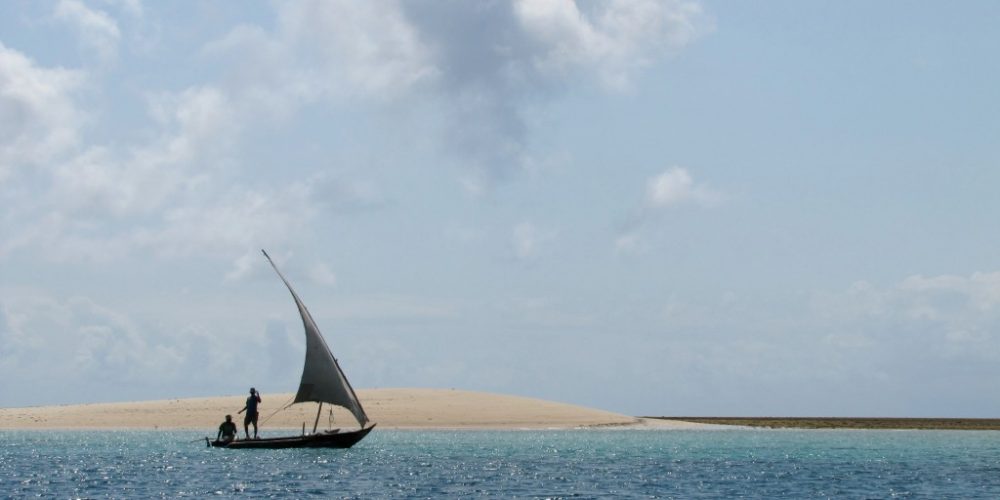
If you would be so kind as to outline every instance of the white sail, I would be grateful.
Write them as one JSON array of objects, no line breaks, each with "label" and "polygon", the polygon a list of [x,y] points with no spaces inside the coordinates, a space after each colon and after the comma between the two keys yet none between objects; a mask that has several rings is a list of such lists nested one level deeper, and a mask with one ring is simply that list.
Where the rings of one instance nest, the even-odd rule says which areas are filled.
[{"label": "white sail", "polygon": [[347,379],[326,343],[316,324],[305,306],[289,283],[265,251],[261,250],[290,292],[298,308],[303,322],[306,338],[306,356],[299,388],[294,400],[295,403],[304,402],[324,402],[344,407],[352,413],[362,427],[368,422],[368,418]]}]

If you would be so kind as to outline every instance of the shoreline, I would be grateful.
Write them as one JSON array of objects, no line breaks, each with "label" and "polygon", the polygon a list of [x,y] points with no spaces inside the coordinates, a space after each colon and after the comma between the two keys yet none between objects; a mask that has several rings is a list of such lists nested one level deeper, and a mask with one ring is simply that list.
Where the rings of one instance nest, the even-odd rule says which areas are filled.
[{"label": "shoreline", "polygon": [[[356,391],[370,418],[380,429],[457,431],[466,430],[699,430],[778,429],[936,430],[1000,430],[1000,419],[980,418],[762,417],[632,416],[569,404],[517,396],[450,389],[385,388]],[[245,395],[111,403],[97,403],[10,408],[0,408],[0,430],[139,430],[214,431],[227,413],[233,415],[238,427],[242,427],[242,416],[236,412],[243,406]],[[269,434],[273,431],[289,434],[300,433],[303,425],[310,431],[317,415],[317,405],[309,402],[285,407],[294,398],[292,393],[265,394],[261,407],[260,430]],[[357,429],[357,422],[345,409],[324,405],[319,421],[319,428]]]},{"label": "shoreline", "polygon": [[[377,430],[412,432],[440,431],[445,432],[471,432],[486,431],[509,432],[550,431],[603,431],[612,432],[622,430],[699,430],[732,428],[732,426],[703,424],[681,421],[663,421],[665,425],[640,423],[610,426],[606,425],[572,427],[564,426],[536,427],[497,426],[425,426],[421,427],[407,426],[384,426],[378,422]],[[195,432],[204,433],[210,430],[215,433],[215,427],[202,426],[198,427],[169,427],[165,426],[149,427],[82,426],[66,427],[20,427],[0,425],[0,431],[57,432],[93,431],[100,432]],[[290,435],[300,433],[302,427],[286,427],[269,426],[260,428],[260,434]],[[353,428],[348,426],[342,428],[349,431]]]}]

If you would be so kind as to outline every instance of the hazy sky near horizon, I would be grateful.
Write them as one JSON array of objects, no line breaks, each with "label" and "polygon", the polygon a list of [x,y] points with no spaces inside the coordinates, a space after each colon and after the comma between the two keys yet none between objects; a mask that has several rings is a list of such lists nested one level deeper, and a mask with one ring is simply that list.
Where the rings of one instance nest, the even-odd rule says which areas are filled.
[{"label": "hazy sky near horizon", "polygon": [[239,394],[253,384],[266,395],[296,388],[305,344],[295,306],[259,252],[266,248],[297,288],[355,387],[449,387],[524,395],[643,415],[997,416],[1000,409],[1000,91],[1000,2],[733,2],[646,0],[469,2],[163,2],[62,0],[5,2],[0,12],[0,407]]}]

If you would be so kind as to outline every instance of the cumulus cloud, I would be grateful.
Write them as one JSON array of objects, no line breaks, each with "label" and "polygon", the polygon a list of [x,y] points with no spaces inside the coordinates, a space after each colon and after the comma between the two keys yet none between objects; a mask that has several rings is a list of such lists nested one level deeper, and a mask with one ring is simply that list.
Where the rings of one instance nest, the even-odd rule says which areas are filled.
[{"label": "cumulus cloud", "polygon": [[[471,167],[465,181],[481,192],[494,178],[525,163],[523,104],[588,73],[603,81],[611,74],[623,81],[648,58],[693,40],[700,12],[696,5],[682,2],[658,5],[617,1],[599,4],[583,13],[572,3],[552,3],[542,11],[525,4],[404,4],[392,1],[360,4],[349,2],[306,2],[278,5],[278,21],[272,33],[253,25],[240,26],[205,47],[203,56],[223,60],[238,54],[241,65],[228,68],[233,77],[172,92],[148,93],[147,104],[153,127],[145,143],[128,145],[93,145],[71,157],[49,164],[45,190],[10,199],[18,214],[7,214],[11,236],[0,249],[4,253],[34,245],[46,248],[58,259],[109,258],[137,249],[153,249],[161,255],[218,254],[243,255],[259,241],[282,241],[306,234],[309,220],[318,210],[351,211],[374,209],[385,203],[376,184],[354,180],[318,177],[304,185],[262,188],[229,184],[225,171],[246,127],[289,117],[305,106],[323,100],[366,98],[378,103],[423,96],[449,116],[450,132],[445,144]],[[8,140],[3,156],[38,159],[43,146],[64,154],[73,143],[80,120],[70,94],[79,79],[79,73],[38,68],[14,51],[3,51],[7,65],[36,85],[8,85],[8,107],[28,110],[40,127],[21,141]],[[63,0],[56,9],[58,18],[77,27],[85,41],[107,57],[114,56],[120,34],[114,19],[75,0]],[[548,236],[526,225],[514,232],[515,256],[532,259]],[[575,46],[582,35],[588,42],[577,54],[565,54],[565,47]],[[9,120],[4,127],[23,127],[32,120]],[[242,275],[238,257],[230,277]],[[137,17],[142,14],[125,3],[126,11]],[[317,273],[329,282],[332,273]]]},{"label": "cumulus cloud", "polygon": [[691,175],[685,168],[673,167],[647,181],[647,193],[646,200],[649,206],[658,208],[690,202],[704,206],[710,206],[719,203],[722,199],[721,193],[713,190],[704,185],[695,183]]},{"label": "cumulus cloud", "polygon": [[0,43],[0,184],[18,167],[33,166],[45,163],[66,153],[78,143],[78,130],[83,121],[84,115],[74,101],[74,95],[85,80],[84,74],[74,70],[41,67],[25,55]]},{"label": "cumulus cloud", "polygon": [[725,193],[709,187],[706,183],[697,182],[687,169],[680,167],[672,167],[646,180],[645,187],[645,194],[641,207],[621,225],[613,243],[615,251],[622,254],[632,254],[646,251],[651,247],[644,235],[646,228],[661,218],[661,214],[672,208],[685,205],[694,205],[702,207],[715,207],[725,200]]},{"label": "cumulus cloud", "polygon": [[224,152],[232,146],[243,126],[243,120],[248,117],[245,103],[235,102],[230,92],[215,85],[208,84],[189,87],[179,92],[169,92],[150,94],[148,98],[149,113],[160,127],[162,137],[140,150],[142,161],[152,163],[180,163],[189,162],[206,154]]},{"label": "cumulus cloud", "polygon": [[281,107],[294,109],[321,99],[370,99],[374,101],[389,101],[406,94],[414,87],[435,77],[437,70],[430,59],[430,51],[396,2],[308,1],[277,5],[277,22],[273,32],[256,25],[240,25],[222,37],[205,45],[204,55],[225,61],[237,57],[241,64],[226,69],[232,73],[231,91],[248,97],[255,94],[280,103]]},{"label": "cumulus cloud", "polygon": [[446,3],[432,2],[299,2],[278,5],[279,21],[273,33],[256,26],[240,26],[206,48],[208,55],[241,54],[238,81],[253,81],[262,94],[285,97],[281,102],[297,106],[320,99],[362,98],[395,106],[405,97],[441,110],[446,122],[446,136],[441,137],[440,146],[451,151],[473,176],[465,181],[473,193],[523,167],[527,161],[525,105],[550,98],[556,91],[582,80],[593,80],[610,89],[627,88],[634,74],[653,61],[688,44],[711,29],[711,22],[696,2],[674,1],[617,0],[594,3],[582,11],[570,0],[535,2]]},{"label": "cumulus cloud", "polygon": [[[230,259],[268,242],[286,244],[306,237],[311,223],[319,212],[347,213],[377,209],[386,203],[376,183],[323,172],[302,180],[267,186],[252,186],[232,176],[240,170],[230,168],[246,125],[259,117],[254,101],[245,94],[234,93],[210,84],[148,95],[147,104],[154,131],[146,142],[128,147],[94,146],[38,170],[36,191],[11,190],[8,195],[10,209],[4,222],[10,236],[0,243],[0,255],[31,247],[43,249],[41,255],[57,260],[112,259],[140,250],[163,256],[214,255]],[[230,279],[242,276],[240,259],[236,257]],[[329,283],[333,273],[320,270],[314,275]]]},{"label": "cumulus cloud", "polygon": [[[258,248],[308,242],[325,213],[373,210],[385,204],[378,183],[329,174],[303,175],[304,180],[247,180],[242,148],[249,132],[265,131],[315,105],[364,103],[392,112],[428,113],[445,124],[437,147],[450,151],[466,167],[468,184],[484,191],[493,180],[530,166],[525,111],[581,81],[618,92],[651,62],[688,44],[709,27],[696,2],[603,1],[578,7],[572,2],[296,2],[275,4],[277,19],[273,26],[240,25],[205,46],[197,56],[214,67],[204,73],[216,79],[160,89],[143,89],[148,120],[138,130],[81,146],[80,137],[102,137],[115,127],[88,129],[86,109],[77,92],[95,76],[87,70],[46,67],[0,43],[0,198],[7,208],[0,216],[0,257],[9,260],[11,252],[32,253],[33,259],[114,259],[139,252],[166,257],[221,256],[234,264],[227,278],[238,281],[252,272]],[[151,387],[152,374],[180,375],[202,363],[227,363],[229,349],[204,325],[152,328],[87,298],[44,298],[36,301],[6,300],[0,322],[0,375],[34,380],[32,367],[24,365],[51,344],[65,371],[45,379],[83,382],[127,374],[138,388]],[[116,59],[125,36],[137,31],[128,16],[116,18],[76,0],[56,3],[53,18],[76,31],[81,45],[97,56],[82,63],[100,66]],[[556,235],[527,221],[511,229],[509,243],[517,259],[532,260],[544,254],[546,246]],[[317,258],[299,264],[300,272],[314,282],[333,286],[337,277],[332,267]],[[386,317],[386,309],[397,308],[401,317],[454,313],[446,308],[377,304],[368,315]],[[142,22],[142,4],[129,0],[103,4]],[[114,117],[115,110],[98,110],[92,117]],[[217,358],[198,357],[204,352],[222,353]]]},{"label": "cumulus cloud", "polygon": [[647,65],[662,53],[682,48],[712,28],[712,24],[698,3],[678,1],[613,1],[594,4],[592,12],[581,11],[576,2],[569,0],[520,0],[514,3],[517,18],[528,34],[539,43],[541,49],[532,59],[532,63],[540,72],[557,74],[578,71],[583,68],[593,71],[603,84],[615,89],[628,88],[633,72]]},{"label": "cumulus cloud", "polygon": [[[369,96],[395,95],[426,79],[434,76],[436,70],[429,60],[429,51],[416,29],[405,17],[397,2],[361,2],[340,1],[336,2],[305,2],[289,5],[280,11],[282,36],[294,37],[295,48],[308,59],[319,60],[324,76],[335,76],[328,81],[346,80]],[[302,50],[310,46],[314,50]]]},{"label": "cumulus cloud", "polygon": [[[145,241],[154,240],[149,233],[169,233],[173,222],[188,212],[200,212],[203,205],[218,204],[218,197],[206,183],[215,182],[211,174],[228,156],[240,129],[240,120],[232,113],[225,94],[213,87],[193,87],[174,94],[161,93],[150,98],[150,116],[157,125],[157,132],[147,142],[129,147],[92,146],[72,156],[65,155],[57,161],[50,161],[35,172],[32,191],[11,189],[5,193],[11,209],[4,222],[12,237],[0,244],[0,254],[31,246],[45,249],[43,253],[58,259],[114,258],[142,246]],[[170,248],[184,246],[184,242],[171,242]],[[221,231],[217,239],[228,240]]]},{"label": "cumulus cloud", "polygon": [[678,2],[661,4],[626,1],[599,2],[586,11],[579,10],[573,1],[556,1],[479,4],[406,4],[408,17],[433,51],[433,60],[438,70],[434,91],[449,112],[448,145],[481,179],[477,186],[525,168],[527,157],[525,104],[542,102],[566,87],[592,79],[613,88],[626,87],[634,73],[648,62],[664,55],[668,48],[680,48],[695,36],[675,36],[679,23],[668,22],[672,18],[685,19],[700,34],[703,28],[697,4]]}]

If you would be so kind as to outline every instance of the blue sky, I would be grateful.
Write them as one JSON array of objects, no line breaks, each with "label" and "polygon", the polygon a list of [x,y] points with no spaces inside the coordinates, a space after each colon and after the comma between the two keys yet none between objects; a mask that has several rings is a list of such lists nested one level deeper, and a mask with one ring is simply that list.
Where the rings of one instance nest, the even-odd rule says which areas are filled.
[{"label": "blue sky", "polygon": [[994,416],[1000,412],[994,381],[1000,378],[1000,148],[999,6],[994,2],[695,2],[691,1],[367,2],[222,3],[63,0],[6,3],[0,22],[0,302],[0,406],[169,398],[241,393],[252,384],[265,394],[295,390],[304,344],[295,308],[258,250],[266,247],[298,289],[356,387],[451,387],[547,398],[633,414],[706,415]]}]

